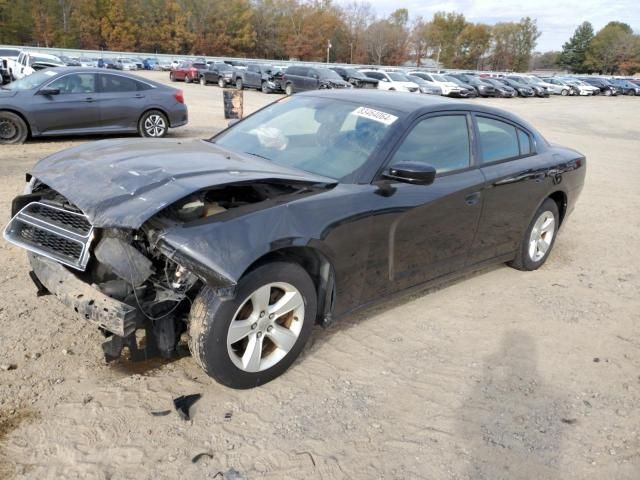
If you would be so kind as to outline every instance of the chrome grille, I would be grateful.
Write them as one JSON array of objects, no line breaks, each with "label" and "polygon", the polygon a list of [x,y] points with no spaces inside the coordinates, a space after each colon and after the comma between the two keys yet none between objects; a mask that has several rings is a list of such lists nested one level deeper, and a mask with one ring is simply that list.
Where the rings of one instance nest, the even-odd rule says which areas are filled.
[{"label": "chrome grille", "polygon": [[89,258],[89,245],[93,237],[93,228],[88,220],[83,214],[65,209],[58,206],[42,202],[34,202],[25,206],[14,216],[5,229],[4,237],[7,241],[33,252],[55,260],[63,264],[82,271],[86,268]]}]

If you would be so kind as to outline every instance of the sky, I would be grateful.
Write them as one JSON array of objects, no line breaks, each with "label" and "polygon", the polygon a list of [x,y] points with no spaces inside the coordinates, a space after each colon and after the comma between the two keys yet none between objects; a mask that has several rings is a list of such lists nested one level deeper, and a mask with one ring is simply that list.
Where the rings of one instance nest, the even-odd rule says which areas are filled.
[{"label": "sky", "polygon": [[368,0],[380,16],[385,16],[398,8],[408,8],[411,19],[419,15],[429,20],[435,12],[440,11],[463,13],[468,21],[492,24],[500,22],[519,21],[521,17],[529,16],[537,20],[537,24],[541,34],[536,47],[536,51],[561,50],[563,43],[569,39],[578,25],[585,21],[590,21],[596,32],[610,21],[616,20],[628,23],[636,32],[640,32],[640,0],[616,0],[612,2],[604,0],[488,0],[475,1],[469,0],[406,0],[399,2],[392,0]]}]

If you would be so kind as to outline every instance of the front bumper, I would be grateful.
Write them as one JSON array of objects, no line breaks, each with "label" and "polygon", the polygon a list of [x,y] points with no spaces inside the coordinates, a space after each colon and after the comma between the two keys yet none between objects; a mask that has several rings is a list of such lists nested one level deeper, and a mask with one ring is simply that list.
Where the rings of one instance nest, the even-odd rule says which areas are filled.
[{"label": "front bumper", "polygon": [[47,290],[58,298],[61,302],[87,320],[103,329],[121,337],[126,337],[134,332],[143,319],[139,310],[134,307],[107,296],[95,288],[81,280],[59,263],[41,256],[28,252],[28,257],[34,273],[38,279]]}]

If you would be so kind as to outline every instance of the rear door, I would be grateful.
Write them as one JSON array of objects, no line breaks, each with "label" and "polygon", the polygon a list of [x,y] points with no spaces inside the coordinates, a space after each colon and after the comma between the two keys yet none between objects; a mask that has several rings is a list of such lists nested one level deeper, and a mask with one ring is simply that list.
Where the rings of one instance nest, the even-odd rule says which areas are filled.
[{"label": "rear door", "polygon": [[522,127],[501,117],[480,113],[474,115],[481,167],[486,183],[482,190],[484,206],[477,235],[470,255],[469,264],[475,263],[515,252],[519,245],[532,216],[547,192],[552,178],[547,175],[550,158],[537,153],[533,136]]},{"label": "rear door", "polygon": [[46,84],[42,88],[60,90],[58,95],[43,95],[38,92],[34,96],[29,108],[38,130],[43,134],[82,133],[98,129],[100,125],[100,104],[96,89],[96,74],[90,73],[75,73],[61,76]]},{"label": "rear door", "polygon": [[101,125],[104,130],[136,131],[138,121],[148,103],[147,96],[151,87],[126,75],[101,73],[98,76],[99,95],[101,110]]}]

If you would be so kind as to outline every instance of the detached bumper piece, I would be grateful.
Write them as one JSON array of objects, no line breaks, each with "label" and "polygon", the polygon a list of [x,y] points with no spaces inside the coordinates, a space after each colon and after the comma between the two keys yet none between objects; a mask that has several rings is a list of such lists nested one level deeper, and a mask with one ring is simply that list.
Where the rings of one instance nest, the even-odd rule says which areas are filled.
[{"label": "detached bumper piece", "polygon": [[27,250],[51,259],[80,271],[84,271],[89,260],[89,246],[93,237],[93,228],[86,217],[82,214],[43,202],[32,202],[25,206],[14,216],[5,229],[4,238],[8,241]]},{"label": "detached bumper piece", "polygon": [[42,286],[57,297],[62,303],[71,308],[85,319],[120,337],[126,337],[134,333],[140,319],[140,313],[136,308],[107,296],[95,288],[79,279],[63,266],[56,262],[38,255],[30,254],[29,259],[34,272]]}]

